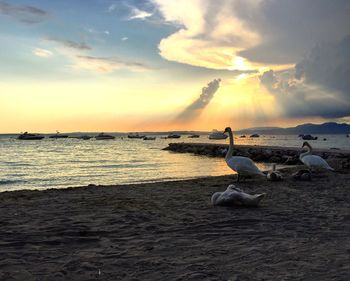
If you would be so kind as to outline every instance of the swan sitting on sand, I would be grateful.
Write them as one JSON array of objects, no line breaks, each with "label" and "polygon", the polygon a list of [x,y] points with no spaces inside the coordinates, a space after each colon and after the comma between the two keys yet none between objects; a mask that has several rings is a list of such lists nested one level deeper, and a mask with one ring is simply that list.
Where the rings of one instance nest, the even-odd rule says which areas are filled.
[{"label": "swan sitting on sand", "polygon": [[266,195],[265,193],[253,195],[248,194],[244,192],[240,189],[231,184],[227,188],[224,192],[217,192],[212,195],[211,200],[212,204],[215,206],[237,206],[256,207],[265,196]]},{"label": "swan sitting on sand", "polygon": [[258,169],[258,168],[250,158],[241,156],[232,156],[233,152],[234,143],[232,131],[230,127],[226,127],[228,128],[225,128],[224,133],[228,133],[229,135],[230,145],[225,157],[225,160],[228,166],[238,174],[237,181],[238,183],[240,179],[240,176],[249,175],[259,175],[264,177],[267,176]]},{"label": "swan sitting on sand", "polygon": [[304,142],[302,148],[306,147],[307,149],[307,151],[303,153],[300,154],[299,158],[305,165],[311,169],[320,170],[328,170],[333,171],[335,170],[331,167],[329,165],[324,159],[317,155],[312,155],[312,149],[311,145],[307,142]]}]

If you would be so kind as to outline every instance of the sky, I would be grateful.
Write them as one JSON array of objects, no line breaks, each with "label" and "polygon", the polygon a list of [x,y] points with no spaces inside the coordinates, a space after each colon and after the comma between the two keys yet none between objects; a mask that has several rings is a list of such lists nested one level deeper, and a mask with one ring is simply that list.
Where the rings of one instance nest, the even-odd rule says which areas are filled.
[{"label": "sky", "polygon": [[235,130],[249,127],[266,126],[288,127],[303,123],[350,122],[350,1],[344,0],[103,0],[66,0],[54,1],[32,0],[0,0],[0,133],[35,132],[112,131],[153,131],[222,129],[230,125]]}]

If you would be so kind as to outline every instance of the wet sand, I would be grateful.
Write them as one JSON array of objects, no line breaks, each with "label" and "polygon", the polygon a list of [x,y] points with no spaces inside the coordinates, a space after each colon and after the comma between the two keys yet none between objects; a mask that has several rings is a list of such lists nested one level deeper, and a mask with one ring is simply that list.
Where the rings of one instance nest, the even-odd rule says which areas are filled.
[{"label": "wet sand", "polygon": [[245,191],[255,193],[266,192],[267,196],[259,208],[212,207],[210,200],[211,196],[215,191],[222,191],[235,180],[234,176],[212,177],[192,180],[123,186],[88,187],[60,190],[6,192],[0,194],[0,280],[221,280],[350,280],[350,169],[319,175],[310,182],[296,181],[290,178],[282,182],[268,182],[263,179],[248,180],[237,185]]}]

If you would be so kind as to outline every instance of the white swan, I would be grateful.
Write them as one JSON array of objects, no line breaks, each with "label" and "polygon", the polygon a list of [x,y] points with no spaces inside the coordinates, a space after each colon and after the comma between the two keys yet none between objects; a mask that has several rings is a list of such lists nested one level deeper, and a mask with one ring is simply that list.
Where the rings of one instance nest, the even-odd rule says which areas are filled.
[{"label": "white swan", "polygon": [[307,142],[304,142],[302,148],[306,147],[307,149],[307,151],[303,153],[300,154],[299,158],[305,165],[311,169],[320,170],[329,170],[333,171],[335,170],[331,167],[329,165],[324,159],[319,156],[315,155],[312,155],[312,149],[311,145]]},{"label": "white swan", "polygon": [[250,158],[241,156],[232,156],[233,152],[233,148],[234,144],[232,131],[230,127],[226,127],[224,132],[229,134],[230,143],[229,148],[225,157],[225,160],[228,166],[238,174],[237,181],[238,183],[240,179],[240,176],[249,175],[254,175],[267,176],[263,173],[262,173]]},{"label": "white swan", "polygon": [[253,195],[248,194],[233,185],[229,185],[225,191],[223,192],[217,192],[212,195],[211,200],[212,204],[215,206],[239,206],[256,207],[265,196],[266,195],[265,193]]},{"label": "white swan", "polygon": [[276,164],[273,164],[273,169],[267,173],[267,180],[272,181],[279,181],[283,180],[282,174],[278,171],[276,169]]}]

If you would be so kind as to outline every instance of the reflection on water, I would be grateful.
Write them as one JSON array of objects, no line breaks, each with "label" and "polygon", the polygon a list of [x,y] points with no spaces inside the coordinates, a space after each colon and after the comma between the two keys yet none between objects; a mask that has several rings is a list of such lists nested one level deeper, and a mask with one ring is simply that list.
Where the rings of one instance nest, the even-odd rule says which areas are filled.
[{"label": "reflection on water", "polygon": [[[77,186],[92,184],[119,184],[192,178],[205,176],[230,174],[233,172],[227,167],[223,158],[214,158],[173,153],[161,150],[170,142],[212,142],[227,143],[229,140],[209,141],[205,135],[197,139],[189,139],[185,137],[169,140],[158,137],[156,141],[145,141],[138,139],[119,138],[105,141],[69,139],[46,139],[39,141],[23,141],[0,136],[0,191],[22,189],[43,189],[47,188]],[[253,139],[248,138],[242,139],[238,138],[234,141],[239,144],[254,144],[288,146],[300,147],[303,141],[294,136],[265,136]],[[329,148],[333,146],[349,150],[349,138],[340,138],[336,136],[327,136],[328,141],[312,141],[313,146]],[[265,170],[270,167],[259,164],[260,169]]]}]

